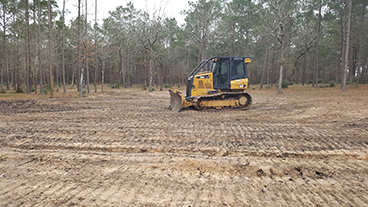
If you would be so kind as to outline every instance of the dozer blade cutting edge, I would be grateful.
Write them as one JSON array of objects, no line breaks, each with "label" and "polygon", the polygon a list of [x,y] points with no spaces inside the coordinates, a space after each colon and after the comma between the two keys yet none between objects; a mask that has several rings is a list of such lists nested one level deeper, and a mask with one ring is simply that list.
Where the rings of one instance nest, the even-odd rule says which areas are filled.
[{"label": "dozer blade cutting edge", "polygon": [[170,102],[168,106],[169,109],[170,107],[173,111],[177,112],[181,111],[184,102],[184,98],[181,92],[177,90],[174,90],[174,91],[170,89],[169,91],[170,93]]}]

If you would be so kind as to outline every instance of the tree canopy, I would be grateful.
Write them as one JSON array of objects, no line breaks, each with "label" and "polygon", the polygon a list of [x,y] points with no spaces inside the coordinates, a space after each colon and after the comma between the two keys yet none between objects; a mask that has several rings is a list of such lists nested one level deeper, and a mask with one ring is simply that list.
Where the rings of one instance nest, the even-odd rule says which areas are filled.
[{"label": "tree canopy", "polygon": [[[77,90],[82,90],[89,82],[109,84],[113,87],[130,87],[135,84],[149,87],[179,84],[185,84],[187,74],[203,59],[213,56],[247,56],[252,58],[252,62],[249,66],[249,78],[251,84],[278,84],[280,89],[283,84],[311,84],[322,87],[345,83],[358,85],[368,83],[368,12],[368,2],[364,0],[351,1],[347,0],[259,0],[199,0],[189,2],[189,9],[181,12],[186,16],[184,25],[178,25],[176,19],[165,17],[164,8],[158,8],[150,13],[137,9],[132,2],[117,7],[99,24],[82,12],[78,17],[68,22],[63,21],[63,6],[52,0],[35,0],[31,2],[27,0],[0,0],[0,50],[1,90],[15,89],[19,92],[35,90],[39,85],[42,92],[50,83],[52,73],[56,84],[78,84]],[[48,1],[51,7],[51,19],[48,15]],[[90,74],[88,68],[96,72]],[[51,20],[50,29],[47,24]]]}]

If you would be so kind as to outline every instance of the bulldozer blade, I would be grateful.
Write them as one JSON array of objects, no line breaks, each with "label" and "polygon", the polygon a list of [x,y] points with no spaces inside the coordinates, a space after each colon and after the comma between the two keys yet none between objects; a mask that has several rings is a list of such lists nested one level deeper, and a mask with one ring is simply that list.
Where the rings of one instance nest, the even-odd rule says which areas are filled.
[{"label": "bulldozer blade", "polygon": [[168,108],[171,108],[173,112],[174,111],[178,112],[181,111],[181,110],[183,106],[183,100],[182,96],[180,92],[175,90],[176,91],[169,90],[170,94],[170,104],[169,102]]}]

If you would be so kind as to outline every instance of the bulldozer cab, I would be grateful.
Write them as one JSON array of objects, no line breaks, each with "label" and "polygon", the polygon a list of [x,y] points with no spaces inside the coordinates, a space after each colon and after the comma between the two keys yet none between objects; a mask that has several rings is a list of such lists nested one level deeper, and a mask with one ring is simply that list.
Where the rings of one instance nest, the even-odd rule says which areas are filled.
[{"label": "bulldozer cab", "polygon": [[245,59],[246,58],[215,58],[217,59],[213,59],[213,65],[212,69],[213,77],[213,88],[216,89],[230,89],[230,83],[232,80],[236,80],[246,78],[248,78],[247,69],[247,65]]},{"label": "bulldozer cab", "polygon": [[[208,59],[203,60],[188,76],[187,85],[186,96],[187,98],[199,95],[207,91],[213,91],[213,89],[243,89],[247,87],[247,79],[248,77],[246,64],[250,62],[250,58],[246,57],[213,57]],[[246,78],[246,82],[240,82],[237,80],[245,80]]]}]

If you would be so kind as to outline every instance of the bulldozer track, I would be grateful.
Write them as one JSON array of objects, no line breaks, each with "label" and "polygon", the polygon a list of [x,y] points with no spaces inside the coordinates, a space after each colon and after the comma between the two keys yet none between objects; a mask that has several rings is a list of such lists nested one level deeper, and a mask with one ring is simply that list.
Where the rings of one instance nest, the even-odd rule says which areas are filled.
[{"label": "bulldozer track", "polygon": [[69,206],[73,205],[82,206],[368,206],[368,118],[368,97],[353,97],[349,99],[338,97],[309,97],[307,103],[304,97],[288,97],[253,92],[253,107],[248,110],[187,110],[177,113],[165,108],[168,101],[167,92],[113,91],[104,94],[81,98],[4,101],[0,102],[0,198],[0,206]]},{"label": "bulldozer track", "polygon": [[[242,106],[233,107],[221,107],[221,109],[230,109],[235,110],[233,109],[242,110],[247,109],[251,106],[252,100],[251,96],[248,93],[244,92],[220,92],[215,94],[209,95],[196,97],[195,100],[198,103],[203,100],[211,100],[215,101],[216,99],[223,100],[223,99],[236,98],[239,96],[244,96],[247,98],[247,102],[246,105]],[[225,96],[225,98],[222,98],[222,96]]]}]

